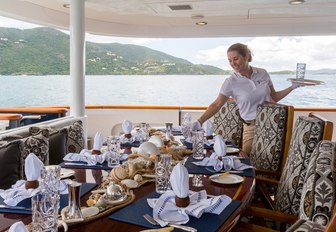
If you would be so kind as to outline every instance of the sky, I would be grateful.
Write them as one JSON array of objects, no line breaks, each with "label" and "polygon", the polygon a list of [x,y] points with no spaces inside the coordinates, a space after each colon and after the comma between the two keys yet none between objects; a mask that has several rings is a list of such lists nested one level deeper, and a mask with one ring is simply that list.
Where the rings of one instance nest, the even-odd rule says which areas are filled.
[{"label": "sky", "polygon": [[[180,39],[154,38],[126,38],[102,36],[86,34],[86,41],[101,43],[112,43],[116,42],[124,44],[131,44],[145,46],[149,48],[163,52],[173,56],[185,59],[195,64],[203,64],[212,65],[227,70],[231,70],[226,55],[227,48],[231,45],[238,42],[247,44],[250,48],[253,55],[251,65],[254,66],[264,68],[268,71],[291,70],[296,70],[296,63],[306,63],[307,70],[330,69],[336,69],[336,36],[317,36],[285,37],[237,37]],[[0,27],[6,27],[24,29],[34,28],[40,26],[3,17],[0,17]]]}]

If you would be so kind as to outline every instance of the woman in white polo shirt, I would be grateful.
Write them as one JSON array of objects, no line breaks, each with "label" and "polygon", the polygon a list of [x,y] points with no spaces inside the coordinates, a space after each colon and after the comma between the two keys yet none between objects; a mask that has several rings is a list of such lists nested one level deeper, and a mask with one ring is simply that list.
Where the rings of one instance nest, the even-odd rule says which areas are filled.
[{"label": "woman in white polo shirt", "polygon": [[197,121],[193,123],[193,129],[195,130],[200,129],[202,124],[216,113],[225,103],[230,97],[234,98],[240,111],[240,115],[244,121],[242,150],[248,154],[250,153],[255,129],[256,110],[258,105],[266,101],[273,102],[278,102],[296,88],[300,86],[296,83],[282,91],[275,91],[273,84],[268,73],[265,69],[250,66],[249,62],[252,62],[252,57],[251,52],[247,45],[239,43],[237,43],[230,46],[227,51],[227,56],[230,64],[234,71],[234,73],[228,78],[223,83],[218,96],[214,102],[210,104],[207,109]]}]

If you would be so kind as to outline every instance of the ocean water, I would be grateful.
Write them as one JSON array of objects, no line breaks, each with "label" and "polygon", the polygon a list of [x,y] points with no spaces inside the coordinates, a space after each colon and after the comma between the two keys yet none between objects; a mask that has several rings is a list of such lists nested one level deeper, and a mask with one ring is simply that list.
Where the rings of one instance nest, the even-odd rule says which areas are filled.
[{"label": "ocean water", "polygon": [[[107,76],[86,76],[85,93],[85,99],[86,105],[124,104],[129,105],[164,105],[187,106],[208,106],[217,96],[222,83],[229,76],[223,75],[173,75],[139,76],[131,75],[115,76],[109,75]],[[55,105],[70,105],[70,80],[69,76],[51,76],[0,76],[0,107],[42,106]],[[332,75],[310,75],[305,78],[324,81],[325,85],[302,87],[295,90],[279,103],[302,107],[336,107],[336,74]],[[287,78],[293,78],[293,75],[271,75],[276,91],[282,89],[291,85]]]}]

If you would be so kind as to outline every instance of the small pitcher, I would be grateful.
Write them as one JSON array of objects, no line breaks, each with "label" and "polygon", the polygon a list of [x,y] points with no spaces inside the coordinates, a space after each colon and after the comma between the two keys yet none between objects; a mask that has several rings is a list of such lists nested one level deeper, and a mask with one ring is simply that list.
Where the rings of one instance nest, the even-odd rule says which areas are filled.
[{"label": "small pitcher", "polygon": [[69,199],[68,208],[67,219],[71,219],[84,220],[80,206],[80,193],[81,183],[80,183],[73,181],[68,185]]}]

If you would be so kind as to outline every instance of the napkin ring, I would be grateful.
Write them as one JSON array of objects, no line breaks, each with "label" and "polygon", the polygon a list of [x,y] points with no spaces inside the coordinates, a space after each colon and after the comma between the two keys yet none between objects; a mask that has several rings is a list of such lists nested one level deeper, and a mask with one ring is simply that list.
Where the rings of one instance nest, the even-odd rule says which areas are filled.
[{"label": "napkin ring", "polygon": [[34,189],[38,188],[39,184],[38,180],[34,180],[28,181],[28,179],[25,183],[25,187],[26,189],[30,189],[30,188]]},{"label": "napkin ring", "polygon": [[190,200],[189,196],[188,196],[184,198],[182,198],[175,196],[175,203],[177,207],[186,207],[190,204]]},{"label": "napkin ring", "polygon": [[209,140],[213,139],[213,135],[210,135],[206,136],[206,139]]},{"label": "napkin ring", "polygon": [[100,155],[101,153],[101,151],[99,150],[92,150],[92,155]]},{"label": "napkin ring", "polygon": [[124,137],[130,139],[132,136],[132,134],[130,133],[126,134],[124,134]]}]

